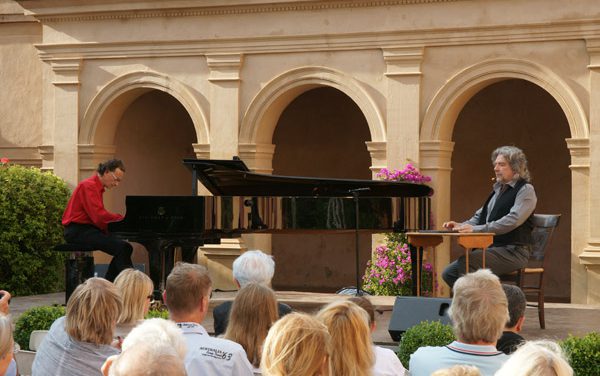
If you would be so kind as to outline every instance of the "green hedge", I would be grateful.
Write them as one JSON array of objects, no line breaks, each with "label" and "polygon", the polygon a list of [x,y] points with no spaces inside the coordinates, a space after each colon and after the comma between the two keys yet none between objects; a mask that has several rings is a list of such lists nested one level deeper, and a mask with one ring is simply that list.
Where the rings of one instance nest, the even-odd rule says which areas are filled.
[{"label": "green hedge", "polygon": [[64,181],[52,174],[38,169],[3,163],[0,164],[0,286],[14,295],[27,295],[60,291],[64,289],[64,254],[52,250],[53,245],[63,242],[61,217],[69,197],[70,193]]},{"label": "green hedge", "polygon": [[568,358],[576,376],[600,375],[600,332],[592,332],[580,337],[570,336],[560,343]]},{"label": "green hedge", "polygon": [[54,321],[60,317],[65,315],[65,308],[62,306],[41,306],[26,310],[19,318],[15,324],[14,339],[20,346],[24,350],[29,350],[29,341],[32,331],[37,330],[48,330]]},{"label": "green hedge", "polygon": [[455,340],[455,336],[451,325],[443,324],[438,321],[428,322],[430,321],[425,321],[406,330],[403,334],[399,343],[399,347],[397,355],[403,365],[407,370],[409,367],[410,356],[420,347],[427,346],[444,346],[449,344]]}]

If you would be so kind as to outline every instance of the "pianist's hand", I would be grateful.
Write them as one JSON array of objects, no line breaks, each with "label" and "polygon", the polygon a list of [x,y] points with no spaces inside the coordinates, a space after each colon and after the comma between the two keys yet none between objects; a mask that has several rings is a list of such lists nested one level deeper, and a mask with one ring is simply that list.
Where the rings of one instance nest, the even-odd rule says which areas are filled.
[{"label": "pianist's hand", "polygon": [[472,233],[473,231],[473,226],[469,224],[463,224],[453,228],[456,230],[460,233]]}]

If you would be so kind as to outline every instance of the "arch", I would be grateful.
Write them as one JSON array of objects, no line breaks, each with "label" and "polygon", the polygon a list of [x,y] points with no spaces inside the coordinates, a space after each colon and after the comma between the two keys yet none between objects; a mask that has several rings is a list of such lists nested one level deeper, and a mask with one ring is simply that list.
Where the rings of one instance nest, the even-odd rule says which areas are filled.
[{"label": "arch", "polygon": [[546,67],[529,61],[513,59],[493,59],[476,64],[465,69],[454,76],[436,93],[426,111],[421,129],[420,137],[422,141],[431,141],[436,140],[451,141],[454,125],[459,113],[470,98],[484,87],[499,81],[513,78],[527,80],[539,86],[545,90],[555,99],[562,109],[568,121],[571,137],[578,139],[589,137],[589,129],[584,109],[572,89],[552,71]]},{"label": "arch", "polygon": [[371,136],[371,141],[386,141],[384,119],[374,100],[357,80],[347,74],[325,67],[315,66],[294,69],[281,74],[266,84],[264,88],[256,95],[250,104],[242,120],[239,138],[240,144],[271,144],[273,133],[282,112],[291,101],[304,92],[317,87],[326,86],[336,88],[348,96],[357,104],[367,121]]},{"label": "arch", "polygon": [[102,88],[91,101],[85,112],[79,135],[79,144],[87,144],[108,145],[112,144],[118,121],[124,110],[139,96],[151,90],[158,90],[168,93],[179,101],[187,111],[193,122],[197,138],[197,143],[206,145],[209,141],[209,135],[206,118],[193,95],[184,84],[166,75],[150,71],[140,71],[126,74],[118,77],[111,81]]}]

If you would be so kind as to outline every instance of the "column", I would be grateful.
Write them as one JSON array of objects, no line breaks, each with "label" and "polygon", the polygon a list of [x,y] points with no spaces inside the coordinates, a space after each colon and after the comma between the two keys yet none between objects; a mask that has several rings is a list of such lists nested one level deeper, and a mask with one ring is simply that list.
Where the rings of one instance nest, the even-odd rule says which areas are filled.
[{"label": "column", "polygon": [[418,163],[419,159],[420,102],[421,63],[423,58],[423,47],[418,47],[383,48],[383,57],[386,64],[386,74],[388,87],[387,94],[387,138],[387,167],[391,169],[402,168],[408,162]]},{"label": "column", "polygon": [[63,178],[71,188],[75,187],[79,180],[78,151],[78,135],[79,115],[78,111],[79,105],[78,99],[79,89],[79,74],[82,63],[81,59],[63,59],[50,62],[54,74],[52,80],[54,87],[54,135],[53,139],[54,147],[54,172],[59,176]]},{"label": "column", "polygon": [[90,176],[97,168],[99,163],[114,158],[116,150],[116,145],[78,144],[79,160],[79,168],[80,176],[83,178]]},{"label": "column", "polygon": [[[430,176],[432,180],[430,184],[434,190],[434,194],[432,197],[432,220],[434,229],[440,229],[442,223],[450,219],[450,205],[451,199],[450,195],[451,185],[451,160],[454,144],[452,141],[439,140],[420,141],[421,157],[421,172],[426,175]],[[450,290],[441,277],[441,273],[446,266],[450,261],[450,239],[446,237],[443,243],[435,249],[436,255],[434,269],[437,275],[438,291],[439,296],[449,296]]]}]

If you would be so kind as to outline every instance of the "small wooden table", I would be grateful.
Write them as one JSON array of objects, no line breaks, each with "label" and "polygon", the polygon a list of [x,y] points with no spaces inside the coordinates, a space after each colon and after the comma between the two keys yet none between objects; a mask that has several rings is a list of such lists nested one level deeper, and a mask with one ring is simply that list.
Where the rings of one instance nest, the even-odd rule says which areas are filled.
[{"label": "small wooden table", "polygon": [[[479,248],[483,249],[482,258],[482,267],[485,267],[485,251],[493,242],[494,233],[469,233],[447,232],[443,231],[435,232],[428,231],[426,232],[410,232],[406,233],[409,244],[421,249],[417,249],[417,296],[420,296],[421,272],[420,268],[421,260],[421,251],[425,247],[435,247],[442,243],[444,237],[457,238],[458,244],[462,246],[465,250],[466,266],[466,273],[469,273],[469,255],[471,250]],[[433,252],[433,263],[435,266],[435,252]]]}]

